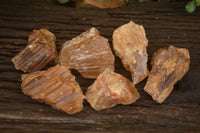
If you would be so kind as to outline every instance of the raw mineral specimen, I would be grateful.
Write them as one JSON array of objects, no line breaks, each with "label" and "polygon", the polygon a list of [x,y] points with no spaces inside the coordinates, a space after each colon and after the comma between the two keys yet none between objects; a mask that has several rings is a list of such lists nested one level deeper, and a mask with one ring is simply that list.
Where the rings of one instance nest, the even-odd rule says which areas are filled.
[{"label": "raw mineral specimen", "polygon": [[166,99],[173,89],[174,84],[183,77],[188,70],[189,70],[190,58],[189,52],[187,49],[183,48],[179,48],[172,46],[167,47],[169,48],[164,48],[160,49],[155,53],[154,54],[151,62],[152,66],[152,69],[150,73],[146,84],[144,88],[145,91],[152,96],[152,97],[156,102],[161,103]]},{"label": "raw mineral specimen", "polygon": [[84,96],[81,89],[79,85],[75,80],[75,77],[73,76],[68,68],[64,66],[57,65],[53,67],[52,67],[45,71],[40,71],[34,72],[30,74],[26,74],[22,75],[22,81],[23,81],[21,86],[24,94],[30,96],[34,99],[39,101],[44,102],[61,111],[65,112],[69,114],[73,114],[79,112],[83,109],[83,104],[82,104],[84,97]]},{"label": "raw mineral specimen", "polygon": [[19,53],[13,58],[12,57],[12,61],[14,64],[16,69],[19,69],[25,72],[33,72],[41,69],[51,61],[55,58],[56,54],[56,48],[55,44],[56,38],[53,33],[52,33],[45,29],[41,29],[39,30],[33,30],[29,37],[27,46]]},{"label": "raw mineral specimen", "polygon": [[82,7],[89,7],[94,6],[100,8],[114,8],[122,6],[128,3],[128,0],[108,0],[110,1],[106,0],[108,1],[98,0],[76,0],[76,4],[75,4],[77,8]]},{"label": "raw mineral specimen", "polygon": [[123,104],[125,105],[133,103],[140,97],[139,94],[136,89],[134,84],[130,81],[121,75],[116,73],[112,71],[105,70],[104,72],[99,75],[95,81],[87,90],[86,95],[86,99],[95,110],[100,110],[113,107],[114,106],[118,104]]},{"label": "raw mineral specimen", "polygon": [[99,74],[105,70],[114,70],[114,56],[112,52],[107,39],[99,35],[99,31],[95,28],[94,27],[69,41],[65,42],[62,47],[59,55],[56,61],[56,62],[60,64],[68,67],[72,69],[75,69],[80,72],[83,77],[85,78],[96,79],[96,78]]},{"label": "raw mineral specimen", "polygon": [[147,77],[149,72],[147,68],[147,64],[148,56],[146,50],[147,44],[148,46],[148,41],[145,34],[145,30],[144,30],[143,26],[136,24],[132,21],[130,21],[130,22],[119,27],[113,32],[113,47],[116,55],[120,57],[125,68],[127,70],[131,72],[133,82],[136,84],[143,80],[146,76]]}]

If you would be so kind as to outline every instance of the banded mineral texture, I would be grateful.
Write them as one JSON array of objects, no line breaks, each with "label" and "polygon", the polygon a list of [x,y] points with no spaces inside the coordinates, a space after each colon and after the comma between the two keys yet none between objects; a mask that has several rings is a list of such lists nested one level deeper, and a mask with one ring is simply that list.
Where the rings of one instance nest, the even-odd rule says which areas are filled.
[{"label": "banded mineral texture", "polygon": [[33,30],[29,37],[27,46],[20,52],[14,57],[13,56],[12,61],[14,64],[16,69],[19,69],[25,72],[33,72],[41,69],[56,57],[56,46],[55,44],[56,38],[53,33],[52,33],[45,29],[41,29],[39,30]]},{"label": "banded mineral texture", "polygon": [[57,65],[53,67],[52,67],[45,71],[38,71],[30,74],[26,74],[22,75],[22,81],[23,81],[21,86],[24,94],[30,96],[34,99],[39,101],[44,102],[61,111],[65,112],[69,114],[73,114],[79,112],[83,109],[83,104],[82,104],[84,97],[84,96],[81,89],[79,85],[75,80],[75,77],[73,76],[68,68],[64,66]]},{"label": "banded mineral texture", "polygon": [[115,59],[110,47],[107,39],[99,35],[99,31],[95,28],[92,28],[87,31],[69,41],[65,42],[62,47],[59,55],[57,59],[57,63],[68,67],[71,69],[75,69],[81,73],[81,74],[84,78],[95,79],[99,74],[105,70],[114,70],[114,59]]},{"label": "banded mineral texture", "polygon": [[183,48],[179,48],[172,46],[167,47],[169,48],[164,48],[160,49],[153,55],[151,63],[152,65],[152,69],[150,73],[146,84],[144,88],[144,89],[148,94],[152,96],[152,97],[156,102],[161,103],[167,98],[173,89],[175,83],[183,77],[189,69],[190,61],[190,57],[189,52],[187,49]]},{"label": "banded mineral texture", "polygon": [[130,22],[119,27],[113,32],[113,47],[116,55],[120,57],[124,66],[126,70],[131,72],[132,77],[132,81],[136,84],[143,80],[146,76],[147,77],[149,72],[147,68],[148,55],[147,54],[146,48],[148,44],[148,41],[146,37],[145,31],[143,27],[143,26],[137,24],[132,21],[130,21]]}]

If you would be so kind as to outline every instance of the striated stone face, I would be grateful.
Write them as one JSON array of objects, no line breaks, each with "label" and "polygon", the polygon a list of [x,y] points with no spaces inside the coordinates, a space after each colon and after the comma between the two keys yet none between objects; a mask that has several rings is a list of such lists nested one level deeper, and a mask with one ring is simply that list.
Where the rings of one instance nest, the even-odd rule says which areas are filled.
[{"label": "striated stone face", "polygon": [[136,84],[143,80],[146,76],[147,78],[149,71],[148,73],[147,65],[148,57],[147,53],[146,48],[148,44],[148,41],[146,37],[145,31],[143,27],[131,21],[130,22],[119,27],[113,32],[113,47],[116,55],[120,57],[124,66],[126,70],[131,72],[133,82]]},{"label": "striated stone face", "polygon": [[100,110],[113,107],[114,106],[118,104],[123,104],[125,105],[134,103],[139,97],[139,94],[136,89],[134,84],[130,81],[124,77],[112,71],[108,71],[106,70],[98,76],[94,83],[87,89],[86,95],[86,99],[95,110]]},{"label": "striated stone face", "polygon": [[14,64],[16,69],[19,69],[25,72],[33,72],[41,69],[51,61],[55,58],[56,54],[56,46],[55,44],[56,38],[53,33],[52,33],[45,29],[41,29],[39,30],[33,30],[29,37],[27,46],[19,53],[13,58],[12,57],[12,61]]},{"label": "striated stone face", "polygon": [[81,73],[81,74],[84,78],[95,79],[99,74],[105,70],[114,70],[114,56],[111,50],[107,39],[99,35],[99,31],[95,28],[91,28],[91,29],[83,33],[69,41],[65,42],[62,47],[59,55],[56,61],[56,62],[60,64],[68,67],[72,69],[75,69]]},{"label": "striated stone face", "polygon": [[21,86],[24,94],[30,96],[34,99],[39,101],[44,102],[61,111],[65,112],[69,114],[73,114],[79,112],[83,109],[83,102],[84,96],[81,89],[79,85],[75,80],[75,77],[73,76],[68,68],[64,66],[57,65],[55,66],[50,68],[46,71],[38,71],[33,73],[27,74],[23,74],[22,77],[22,81],[23,81]]},{"label": "striated stone face", "polygon": [[159,49],[156,53],[154,53],[151,63],[152,65],[152,69],[150,73],[146,84],[144,88],[145,91],[152,96],[152,97],[156,102],[161,103],[166,99],[173,89],[175,83],[182,78],[189,69],[190,59],[189,52],[187,49],[183,48],[178,48],[173,46],[169,46],[171,47]]}]

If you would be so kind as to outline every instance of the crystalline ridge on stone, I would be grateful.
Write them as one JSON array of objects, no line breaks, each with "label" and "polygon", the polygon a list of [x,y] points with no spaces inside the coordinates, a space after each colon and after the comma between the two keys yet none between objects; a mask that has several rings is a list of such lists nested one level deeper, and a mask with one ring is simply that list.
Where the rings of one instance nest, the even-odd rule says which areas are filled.
[{"label": "crystalline ridge on stone", "polygon": [[44,102],[61,111],[65,112],[69,114],[73,114],[79,112],[83,109],[83,102],[84,96],[81,89],[79,85],[75,80],[75,77],[73,76],[68,68],[64,66],[57,65],[53,67],[52,67],[45,71],[38,71],[33,73],[27,74],[22,75],[22,81],[23,81],[21,86],[24,94],[30,96],[34,99],[39,101]]},{"label": "crystalline ridge on stone", "polygon": [[51,61],[55,58],[56,54],[56,46],[55,44],[56,38],[53,33],[52,33],[45,29],[42,29],[38,30],[33,30],[29,37],[27,46],[20,52],[14,57],[13,56],[12,61],[14,64],[16,69],[19,69],[25,72],[33,72],[41,69],[45,66]]}]

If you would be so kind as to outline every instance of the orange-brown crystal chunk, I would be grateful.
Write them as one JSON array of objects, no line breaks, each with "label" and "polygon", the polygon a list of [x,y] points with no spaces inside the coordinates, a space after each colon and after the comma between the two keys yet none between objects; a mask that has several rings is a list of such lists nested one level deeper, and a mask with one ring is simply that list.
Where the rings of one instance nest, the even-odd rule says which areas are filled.
[{"label": "orange-brown crystal chunk", "polygon": [[125,105],[133,103],[139,98],[139,94],[136,89],[134,84],[130,81],[121,75],[116,73],[112,71],[108,71],[106,70],[98,76],[94,83],[87,89],[86,95],[86,99],[95,110],[100,110],[113,107],[114,106],[118,104],[123,104]]},{"label": "orange-brown crystal chunk", "polygon": [[75,82],[75,77],[73,76],[68,68],[64,66],[57,65],[55,66],[50,68],[46,71],[38,71],[30,74],[26,74],[22,75],[22,81],[23,81],[21,86],[24,94],[30,96],[34,99],[39,101],[44,102],[61,111],[65,112],[69,114],[73,114],[79,112],[83,109],[83,102],[84,96],[80,87],[76,81]]},{"label": "orange-brown crystal chunk", "polygon": [[80,72],[83,77],[85,78],[96,79],[96,78],[99,74],[105,70],[114,70],[114,56],[112,52],[107,39],[99,35],[99,33],[97,29],[96,28],[92,28],[87,31],[69,41],[65,42],[62,47],[58,58],[57,59],[57,63],[68,67],[72,69],[75,69]]},{"label": "orange-brown crystal chunk", "polygon": [[178,48],[173,46],[169,46],[171,47],[159,49],[156,53],[154,53],[151,63],[152,65],[152,69],[150,73],[146,84],[144,88],[145,91],[152,96],[152,97],[156,102],[161,103],[166,99],[173,89],[175,83],[183,77],[189,69],[190,59],[189,52],[187,49],[183,48]]},{"label": "orange-brown crystal chunk", "polygon": [[130,21],[130,22],[119,27],[113,32],[113,47],[116,55],[120,57],[125,68],[127,70],[131,72],[133,82],[136,84],[143,80],[144,78],[148,76],[147,62],[148,58],[146,48],[148,44],[148,41],[146,37],[145,31],[143,27],[143,26],[136,24],[132,21]]},{"label": "orange-brown crystal chunk", "polygon": [[41,29],[39,30],[33,30],[29,37],[27,46],[19,53],[13,58],[12,57],[12,61],[14,64],[16,69],[19,69],[25,72],[33,72],[41,69],[51,61],[55,58],[56,54],[56,48],[55,44],[56,38],[53,33],[52,33],[45,29]]},{"label": "orange-brown crystal chunk", "polygon": [[100,8],[114,8],[122,6],[126,4],[127,4],[128,0],[111,0],[107,1],[97,0],[76,0],[76,4],[75,4],[77,8],[82,7],[87,7],[94,6]]}]

